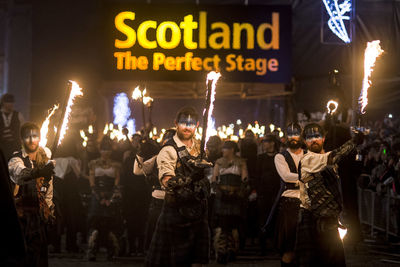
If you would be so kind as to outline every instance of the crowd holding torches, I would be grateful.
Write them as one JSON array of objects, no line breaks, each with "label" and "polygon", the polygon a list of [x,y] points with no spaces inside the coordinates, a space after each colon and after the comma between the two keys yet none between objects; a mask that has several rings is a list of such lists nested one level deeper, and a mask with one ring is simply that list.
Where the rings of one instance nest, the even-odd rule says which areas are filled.
[{"label": "crowd holding torches", "polygon": [[[254,133],[256,137],[261,138],[265,136],[265,134],[270,133],[276,134],[278,138],[283,138],[284,134],[281,128],[277,127],[273,124],[269,124],[269,126],[264,125],[260,125],[258,121],[256,121],[252,124],[248,124],[247,128],[242,128],[242,125],[234,124],[232,123],[228,125],[222,125],[215,128],[211,129],[210,136],[218,136],[221,140],[226,141],[228,140],[237,142],[245,137],[245,131],[250,130]],[[118,142],[127,140],[125,135],[121,126],[116,126],[112,123],[107,123],[104,128],[103,135],[108,135],[111,140]],[[160,129],[154,126],[149,133],[149,138],[156,141],[160,143],[163,137],[166,130],[165,128]],[[93,134],[93,126],[91,124],[86,130],[80,129],[80,135],[82,139],[82,146],[86,147],[87,145],[88,137],[86,133]],[[201,140],[202,135],[203,131],[203,127],[199,126],[197,129],[194,136],[196,140]],[[130,133],[129,140],[134,133]],[[140,132],[136,132],[137,134],[141,134]],[[267,132],[268,127],[270,131]]]},{"label": "crowd holding torches", "polygon": [[[246,130],[250,130],[258,137],[263,137],[266,132],[267,126],[261,125],[257,121],[253,124],[248,124],[247,128],[243,128],[242,122],[240,119],[236,120],[236,124],[232,123],[228,125],[222,125],[218,127],[215,127],[215,121],[212,115],[214,107],[217,80],[222,76],[218,73],[213,71],[207,74],[207,86],[210,90],[208,110],[204,109],[204,115],[207,120],[208,125],[207,126],[206,132],[203,132],[203,127],[198,127],[195,136],[196,139],[201,140],[204,133],[206,142],[211,136],[217,136],[224,140],[238,141],[244,137]],[[118,142],[127,140],[135,133],[130,131],[130,137],[123,132],[123,125],[119,124],[107,123],[104,128],[103,135],[108,135],[113,140]],[[140,101],[142,105],[143,122],[145,123],[145,113],[144,106],[150,107],[153,101],[153,99],[148,94],[146,89],[142,90],[141,91],[138,85],[132,92],[132,99]],[[157,130],[157,127],[151,127],[146,134],[151,139],[161,142],[166,129]],[[80,130],[80,135],[82,139],[82,146],[86,147],[88,140],[86,133],[93,134],[93,127],[91,124],[87,130]],[[269,124],[270,133],[273,133],[282,138],[284,134],[281,129],[272,124]],[[121,110],[120,106],[117,110]]]}]

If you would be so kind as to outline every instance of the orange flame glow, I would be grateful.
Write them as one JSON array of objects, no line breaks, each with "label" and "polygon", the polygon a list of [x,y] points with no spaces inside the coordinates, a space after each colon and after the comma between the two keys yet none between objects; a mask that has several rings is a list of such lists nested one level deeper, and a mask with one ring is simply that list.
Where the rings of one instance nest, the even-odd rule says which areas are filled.
[{"label": "orange flame glow", "polygon": [[66,108],[66,111],[64,116],[62,125],[60,131],[60,137],[58,143],[58,145],[60,145],[65,135],[66,131],[68,128],[69,117],[72,109],[71,109],[75,99],[78,96],[82,96],[83,94],[82,89],[79,85],[79,84],[74,81],[70,81],[72,84],[71,90]]},{"label": "orange flame glow", "polygon": [[[332,114],[336,112],[337,109],[339,104],[337,104],[339,103],[333,100],[331,100],[327,102],[327,106],[328,114]],[[331,108],[331,106],[332,105],[335,107]]]},{"label": "orange flame glow", "polygon": [[[208,117],[208,122],[211,123],[212,121],[212,115],[214,107],[215,96],[216,90],[216,84],[218,80],[221,76],[221,74],[217,72],[213,71],[210,71],[207,76],[206,85],[208,85],[208,83],[211,79],[212,83],[211,94],[211,102],[209,110],[207,115]],[[212,134],[215,130],[215,125],[212,126],[214,127],[209,127],[207,128],[205,144],[208,140]]]},{"label": "orange flame glow", "polygon": [[367,47],[364,54],[364,75],[361,93],[359,99],[360,111],[361,115],[365,113],[365,109],[368,103],[368,90],[371,85],[371,81],[370,80],[374,65],[375,65],[376,59],[385,51],[381,49],[380,42],[379,40],[374,40],[376,41],[369,42],[367,43]]},{"label": "orange flame glow", "polygon": [[58,105],[54,105],[54,107],[48,111],[48,115],[42,124],[40,131],[41,138],[39,144],[40,147],[46,147],[47,143],[47,136],[49,129],[50,118],[54,115],[55,111],[57,110],[59,106]]}]

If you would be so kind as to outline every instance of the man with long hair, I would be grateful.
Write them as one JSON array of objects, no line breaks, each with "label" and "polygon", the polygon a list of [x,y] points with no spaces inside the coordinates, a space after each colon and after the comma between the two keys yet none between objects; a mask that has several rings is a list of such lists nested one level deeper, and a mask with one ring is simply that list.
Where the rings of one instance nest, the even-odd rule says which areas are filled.
[{"label": "man with long hair", "polygon": [[208,263],[210,242],[207,209],[207,198],[209,194],[210,187],[208,179],[204,175],[203,169],[198,169],[193,163],[200,156],[200,143],[193,138],[199,123],[198,114],[192,107],[180,109],[175,119],[176,133],[174,137],[166,142],[157,157],[158,175],[161,184],[165,191],[165,200],[150,246],[146,261],[146,266],[200,266]]},{"label": "man with long hair", "polygon": [[21,137],[22,149],[14,154],[10,160],[8,166],[11,180],[14,185],[14,194],[18,215],[24,235],[27,248],[27,252],[26,261],[24,266],[48,266],[46,227],[46,223],[53,219],[54,205],[52,201],[53,193],[53,188],[52,177],[54,173],[54,163],[50,160],[51,156],[50,149],[39,147],[40,137],[40,131],[38,126],[32,123],[28,122],[22,125],[20,132]]}]

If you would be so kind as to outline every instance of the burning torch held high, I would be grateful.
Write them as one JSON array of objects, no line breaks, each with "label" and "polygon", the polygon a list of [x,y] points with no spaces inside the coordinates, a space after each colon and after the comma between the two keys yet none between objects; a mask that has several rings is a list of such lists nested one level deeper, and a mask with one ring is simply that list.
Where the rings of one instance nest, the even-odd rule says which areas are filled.
[{"label": "burning torch held high", "polygon": [[368,42],[367,45],[364,55],[364,76],[362,84],[362,88],[361,93],[359,99],[360,113],[363,114],[365,113],[365,109],[368,103],[368,90],[372,83],[371,82],[371,76],[376,60],[384,51],[381,47],[380,45],[380,41],[378,40],[374,40],[376,41]]}]

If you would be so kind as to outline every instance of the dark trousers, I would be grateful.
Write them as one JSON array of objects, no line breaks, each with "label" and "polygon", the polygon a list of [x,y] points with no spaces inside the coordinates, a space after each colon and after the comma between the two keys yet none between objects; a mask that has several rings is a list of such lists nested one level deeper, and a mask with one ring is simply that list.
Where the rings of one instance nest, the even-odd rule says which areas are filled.
[{"label": "dark trousers", "polygon": [[265,224],[271,211],[271,209],[274,203],[276,196],[272,193],[268,195],[264,194],[257,195],[257,210],[258,216],[257,220],[258,220],[259,240],[260,248],[262,253],[265,253],[267,249],[267,239],[272,239],[273,235],[273,230],[275,226],[273,224],[268,230],[270,231],[265,232],[265,233],[261,231],[261,229]]},{"label": "dark trousers", "polygon": [[84,216],[82,204],[78,189],[78,179],[73,172],[69,172],[65,177],[63,186],[64,192],[64,208],[63,213],[64,221],[66,228],[66,247],[67,251],[72,252],[78,252],[77,239],[77,234],[79,230],[81,219]]}]

